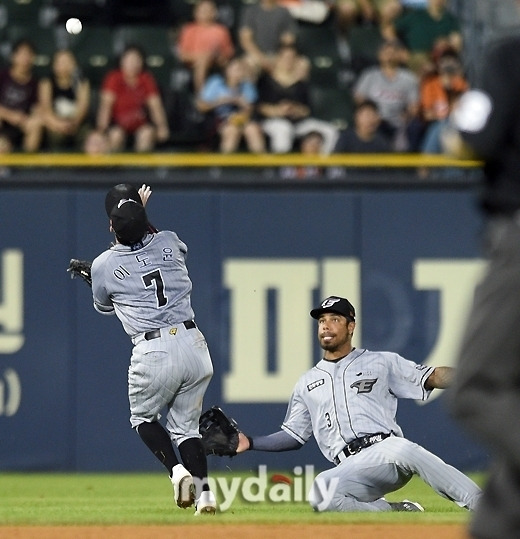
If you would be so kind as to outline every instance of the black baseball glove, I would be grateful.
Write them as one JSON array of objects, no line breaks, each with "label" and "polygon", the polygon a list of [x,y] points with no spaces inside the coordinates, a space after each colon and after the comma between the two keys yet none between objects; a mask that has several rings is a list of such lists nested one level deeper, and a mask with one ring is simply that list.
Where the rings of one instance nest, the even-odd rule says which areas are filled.
[{"label": "black baseball glove", "polygon": [[227,456],[231,457],[235,456],[239,441],[239,429],[234,419],[228,418],[221,408],[214,406],[202,413],[199,422],[199,431],[202,437],[202,442],[205,449],[206,455],[210,455]]},{"label": "black baseball glove", "polygon": [[71,273],[71,278],[80,278],[84,280],[90,287],[92,286],[91,271],[91,267],[92,263],[89,261],[75,259],[71,259],[67,271]]}]

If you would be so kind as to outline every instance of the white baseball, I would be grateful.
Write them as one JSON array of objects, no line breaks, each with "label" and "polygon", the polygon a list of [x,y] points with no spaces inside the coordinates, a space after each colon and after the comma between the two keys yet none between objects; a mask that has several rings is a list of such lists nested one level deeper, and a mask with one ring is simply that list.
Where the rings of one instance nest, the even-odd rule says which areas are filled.
[{"label": "white baseball", "polygon": [[73,35],[79,34],[82,30],[82,25],[81,21],[77,18],[69,18],[66,22],[65,26],[66,30],[69,34],[75,34]]}]

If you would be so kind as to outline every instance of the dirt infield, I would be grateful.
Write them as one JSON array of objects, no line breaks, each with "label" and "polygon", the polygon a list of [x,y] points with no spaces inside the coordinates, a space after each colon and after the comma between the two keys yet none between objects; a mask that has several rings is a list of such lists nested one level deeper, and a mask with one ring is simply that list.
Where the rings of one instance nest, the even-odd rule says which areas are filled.
[{"label": "dirt infield", "polygon": [[51,526],[0,527],[0,539],[8,539],[165,539],[179,538],[186,539],[199,539],[204,536],[214,539],[228,539],[232,538],[249,539],[263,539],[267,537],[289,539],[318,539],[324,537],[331,539],[437,539],[470,539],[463,525],[427,525],[365,524],[298,525],[290,524],[276,525],[266,524],[256,525],[216,524],[209,522],[199,525],[175,526]]}]

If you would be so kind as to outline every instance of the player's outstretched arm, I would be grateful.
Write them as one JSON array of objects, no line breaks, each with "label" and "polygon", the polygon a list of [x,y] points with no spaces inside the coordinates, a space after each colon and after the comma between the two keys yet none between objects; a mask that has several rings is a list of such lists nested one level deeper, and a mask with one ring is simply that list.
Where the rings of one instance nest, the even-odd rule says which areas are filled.
[{"label": "player's outstretched arm", "polygon": [[304,445],[283,430],[281,430],[268,435],[251,437],[241,432],[239,434],[238,446],[236,452],[239,453],[248,450],[253,450],[275,452],[280,452],[300,449]]},{"label": "player's outstretched arm", "polygon": [[283,430],[265,436],[249,437],[242,432],[235,421],[227,416],[220,407],[214,406],[201,414],[199,422],[199,430],[206,455],[231,456],[253,449],[263,451],[278,452],[299,449],[303,444]]},{"label": "player's outstretched arm", "polygon": [[436,367],[425,383],[425,387],[427,390],[436,388],[440,389],[444,389],[450,387],[453,381],[455,373],[455,369],[451,367]]}]

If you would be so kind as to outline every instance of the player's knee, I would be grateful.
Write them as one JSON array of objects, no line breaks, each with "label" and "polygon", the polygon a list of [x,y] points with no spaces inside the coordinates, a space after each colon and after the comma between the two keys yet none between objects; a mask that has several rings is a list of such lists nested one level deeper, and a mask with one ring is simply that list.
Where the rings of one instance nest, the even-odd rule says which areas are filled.
[{"label": "player's knee", "polygon": [[329,511],[333,511],[337,510],[335,500],[337,493],[338,477],[333,477],[329,479],[323,476],[323,474],[319,474],[315,479],[308,495],[308,499],[309,503],[314,510],[318,512]]},{"label": "player's knee", "polygon": [[316,490],[314,483],[308,495],[308,500],[310,505],[313,509],[315,511],[320,511],[320,501],[319,494]]}]

